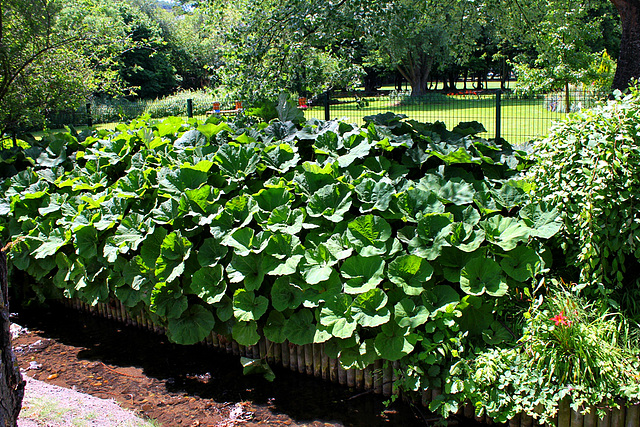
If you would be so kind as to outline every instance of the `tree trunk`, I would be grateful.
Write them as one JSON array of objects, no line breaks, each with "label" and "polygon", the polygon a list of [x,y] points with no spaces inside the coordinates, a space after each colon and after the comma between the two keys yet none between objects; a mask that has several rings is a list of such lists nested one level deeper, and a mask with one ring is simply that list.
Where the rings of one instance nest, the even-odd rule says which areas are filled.
[{"label": "tree trunk", "polygon": [[423,56],[411,66],[405,67],[398,65],[397,69],[400,73],[409,83],[412,89],[411,96],[419,96],[426,95],[429,82],[429,77],[433,64],[433,58],[427,56]]},{"label": "tree trunk", "polygon": [[16,360],[13,354],[11,342],[10,324],[8,298],[7,269],[6,258],[4,250],[0,250],[0,427],[13,427],[17,426],[17,420],[21,408],[24,391],[24,383],[18,368]]},{"label": "tree trunk", "polygon": [[619,56],[616,71],[613,82],[612,89],[618,89],[623,90],[627,88],[632,78],[640,78],[640,0],[611,0],[617,9],[620,16],[622,31]]}]

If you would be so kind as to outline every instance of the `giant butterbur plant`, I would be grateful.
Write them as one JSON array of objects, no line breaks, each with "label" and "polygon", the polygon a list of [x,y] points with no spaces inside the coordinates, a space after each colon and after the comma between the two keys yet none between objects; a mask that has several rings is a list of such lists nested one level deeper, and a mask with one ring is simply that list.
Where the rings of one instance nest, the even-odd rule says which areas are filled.
[{"label": "giant butterbur plant", "polygon": [[[326,354],[339,358],[345,368],[364,367],[380,358],[394,362],[413,354],[435,365],[445,362],[430,357],[448,354],[452,336],[467,336],[482,342],[497,342],[505,337],[505,329],[497,319],[516,296],[525,294],[535,276],[547,268],[542,242],[560,230],[556,212],[529,200],[520,172],[529,165],[523,153],[477,136],[483,129],[478,123],[463,123],[449,132],[442,123],[423,124],[390,114],[367,117],[362,128],[339,121],[274,122],[242,127],[214,119],[205,123],[172,118],[153,124],[143,119],[96,134],[79,143],[68,135],[50,148],[33,149],[27,156],[33,165],[4,181],[1,201],[5,237],[15,242],[11,254],[12,265],[33,277],[33,290],[43,297],[78,298],[91,304],[116,298],[132,311],[145,310],[166,327],[171,341],[193,345],[214,331],[231,337],[242,345],[255,345],[262,335],[277,344],[286,340],[294,344],[325,343]],[[406,387],[418,390],[427,386],[428,380]],[[434,370],[424,377],[439,377]]]}]

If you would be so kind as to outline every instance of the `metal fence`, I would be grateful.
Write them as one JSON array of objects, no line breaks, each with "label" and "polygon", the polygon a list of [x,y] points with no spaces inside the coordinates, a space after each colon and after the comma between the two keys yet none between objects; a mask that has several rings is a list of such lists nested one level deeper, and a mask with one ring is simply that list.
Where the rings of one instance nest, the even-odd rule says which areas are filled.
[{"label": "metal fence", "polygon": [[[510,92],[492,91],[461,91],[449,94],[437,92],[414,98],[405,92],[393,92],[362,96],[357,93],[336,93],[326,94],[306,102],[305,116],[323,119],[341,118],[360,125],[364,123],[364,117],[389,111],[422,122],[443,121],[450,130],[460,122],[477,121],[483,124],[487,131],[480,135],[488,139],[498,137],[504,139],[517,146],[547,134],[552,123],[565,118],[567,109],[571,112],[593,107],[602,98],[588,91],[571,90],[567,103],[566,94],[548,94],[525,98],[516,96]],[[48,116],[48,128],[55,128],[64,125],[91,125],[127,121],[145,114],[155,119],[171,116],[197,117],[204,120],[212,111],[214,100],[202,97],[146,101],[93,102],[73,112],[59,113]],[[236,108],[231,104],[218,107],[224,110]]]},{"label": "metal fence", "polygon": [[603,97],[592,92],[574,89],[569,94],[568,103],[565,93],[548,94],[529,97],[518,97],[510,92],[492,91],[460,91],[448,94],[436,92],[414,98],[407,93],[394,92],[376,96],[358,96],[354,94],[333,94],[328,99],[323,97],[311,101],[312,108],[306,111],[306,117],[327,118],[341,118],[362,125],[366,116],[389,111],[398,114],[404,114],[410,119],[422,122],[444,122],[449,130],[461,122],[476,121],[481,122],[487,131],[479,136],[487,138],[502,138],[515,145],[520,145],[547,134],[553,122],[561,120],[566,116],[567,108],[570,113],[595,106]]}]

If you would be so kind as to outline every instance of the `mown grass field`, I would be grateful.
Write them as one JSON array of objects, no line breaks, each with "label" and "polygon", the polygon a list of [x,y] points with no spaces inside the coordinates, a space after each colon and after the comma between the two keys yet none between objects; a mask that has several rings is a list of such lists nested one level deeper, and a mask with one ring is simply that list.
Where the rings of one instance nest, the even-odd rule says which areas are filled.
[{"label": "mown grass field", "polygon": [[[450,130],[459,123],[466,121],[477,121],[483,124],[487,132],[480,135],[486,138],[494,138],[496,134],[496,104],[494,96],[480,97],[472,95],[457,95],[422,103],[409,104],[388,98],[367,98],[367,103],[360,105],[353,103],[330,105],[331,118],[345,118],[354,123],[363,124],[365,116],[383,113],[389,111],[398,114],[405,114],[411,119],[424,122],[443,121]],[[501,104],[501,137],[513,144],[523,144],[533,139],[546,135],[553,121],[562,120],[567,114],[547,110],[545,99],[533,99],[529,100],[515,99],[502,99]],[[324,106],[316,106],[304,112],[306,117],[324,118]]]}]

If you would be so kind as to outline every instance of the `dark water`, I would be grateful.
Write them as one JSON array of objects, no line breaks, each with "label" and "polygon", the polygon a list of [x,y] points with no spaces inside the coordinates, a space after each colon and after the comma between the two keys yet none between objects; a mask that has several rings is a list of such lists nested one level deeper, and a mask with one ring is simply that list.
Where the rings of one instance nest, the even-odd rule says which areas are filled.
[{"label": "dark water", "polygon": [[[243,376],[239,358],[205,346],[182,346],[168,343],[165,337],[115,322],[64,308],[53,307],[21,310],[17,323],[28,328],[43,331],[46,336],[67,345],[88,348],[80,352],[79,357],[93,361],[99,361],[118,366],[136,366],[142,368],[147,376],[164,381],[168,391],[188,394],[220,402],[250,401],[256,406],[268,406],[272,411],[286,414],[298,423],[320,420],[324,422],[356,427],[383,426],[422,426],[435,424],[434,416],[423,408],[399,401],[393,403],[387,408],[382,397],[326,382],[318,379],[275,367],[276,379],[270,383],[259,376]],[[477,424],[471,420],[456,419],[449,425],[472,426]],[[207,382],[197,379],[204,377],[210,378]]]}]

